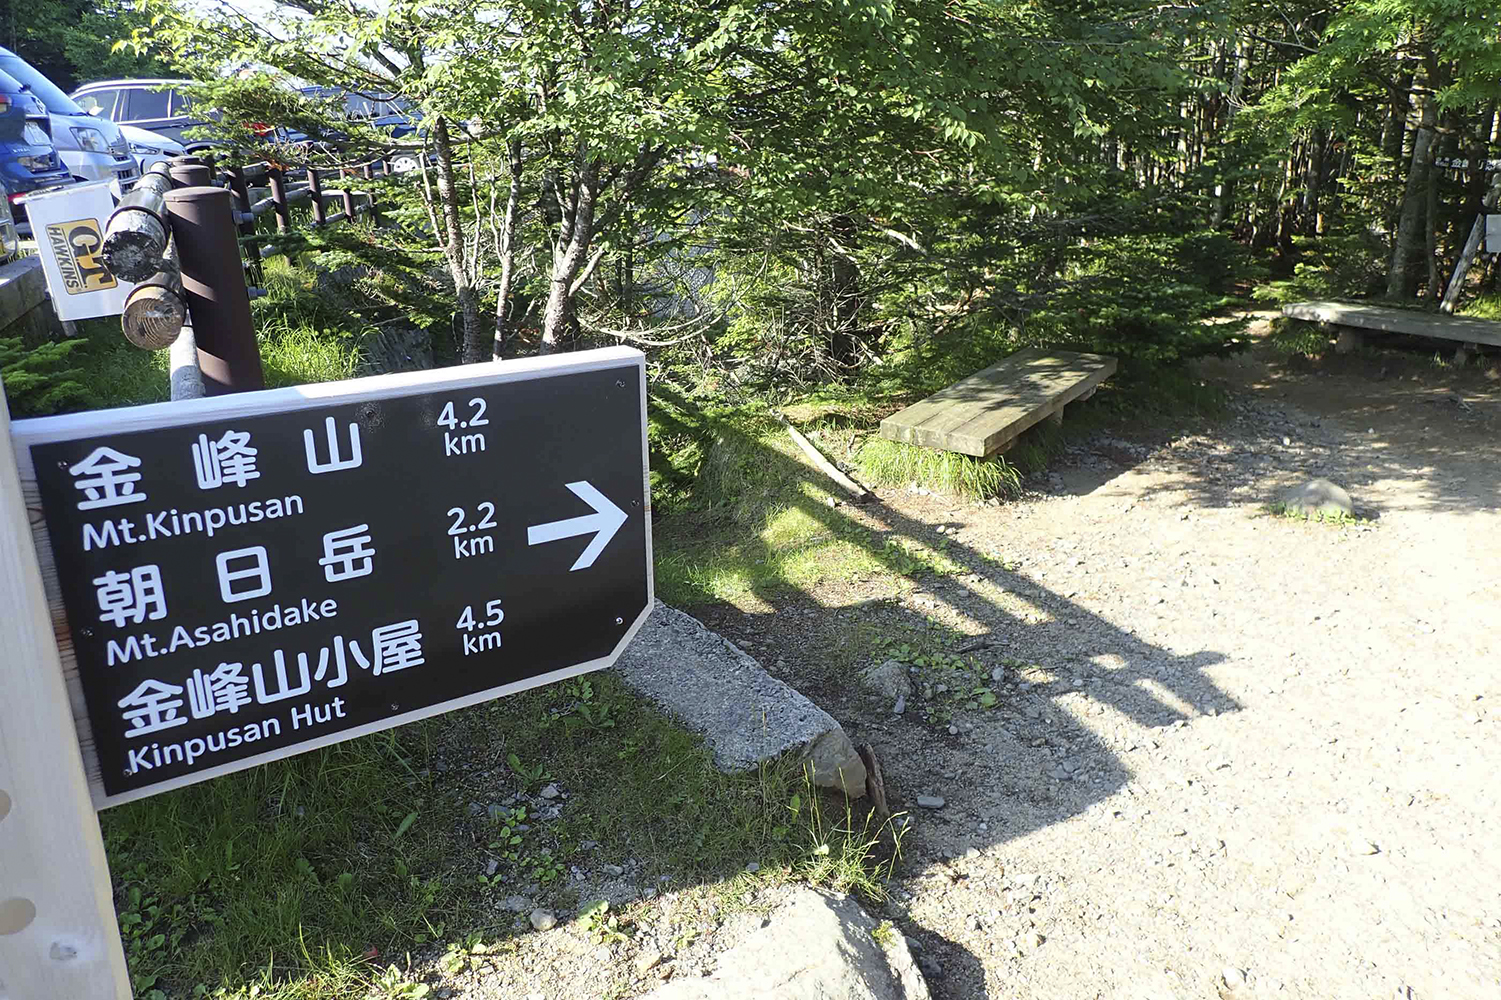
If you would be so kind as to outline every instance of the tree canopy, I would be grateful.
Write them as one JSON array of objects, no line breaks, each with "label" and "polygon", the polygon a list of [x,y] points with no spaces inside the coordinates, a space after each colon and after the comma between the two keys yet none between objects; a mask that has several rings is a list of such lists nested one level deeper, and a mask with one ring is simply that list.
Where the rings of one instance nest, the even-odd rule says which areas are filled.
[{"label": "tree canopy", "polygon": [[[1501,54],[1494,14],[1469,0],[1352,0],[1332,6],[1235,0],[1172,7],[1132,0],[877,0],[683,3],[679,0],[513,0],[503,3],[284,0],[245,11],[229,4],[149,0],[126,51],[178,65],[236,122],[275,121],[336,140],[346,155],[384,141],[289,88],[300,82],[410,101],[423,125],[413,140],[434,168],[425,213],[452,285],[465,359],[490,356],[519,335],[543,351],[564,348],[586,329],[622,334],[674,316],[717,317],[722,331],[762,309],[779,309],[838,371],[899,326],[935,322],[912,312],[960,300],[968,311],[1087,341],[1099,331],[1058,326],[1057,295],[1116,284],[1114,266],[1144,248],[1103,250],[1115,238],[1158,239],[1152,259],[1165,263],[1216,248],[1195,281],[1198,309],[1208,309],[1268,251],[1284,271],[1318,257],[1312,241],[1358,249],[1344,275],[1327,275],[1348,290],[1436,296],[1485,188],[1484,177],[1434,166],[1441,157],[1495,155]],[[1144,302],[1120,348],[1162,337],[1169,321]],[[712,271],[716,291],[683,287],[684,275]]]}]

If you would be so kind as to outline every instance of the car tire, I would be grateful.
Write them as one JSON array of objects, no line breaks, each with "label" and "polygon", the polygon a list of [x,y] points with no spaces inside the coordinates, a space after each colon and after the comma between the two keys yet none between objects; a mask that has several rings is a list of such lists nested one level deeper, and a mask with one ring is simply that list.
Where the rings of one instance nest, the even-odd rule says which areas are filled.
[{"label": "car tire", "polygon": [[390,172],[399,174],[419,170],[420,164],[417,154],[403,153],[393,157],[388,161]]}]

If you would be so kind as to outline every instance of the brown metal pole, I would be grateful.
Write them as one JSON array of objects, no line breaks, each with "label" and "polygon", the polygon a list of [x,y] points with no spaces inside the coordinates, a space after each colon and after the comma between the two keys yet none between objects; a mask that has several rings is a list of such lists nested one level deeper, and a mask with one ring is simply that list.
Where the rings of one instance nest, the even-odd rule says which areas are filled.
[{"label": "brown metal pole", "polygon": [[229,190],[208,186],[193,186],[170,191],[166,200],[181,269],[182,287],[197,340],[199,362],[208,396],[264,388],[264,379],[242,268]]},{"label": "brown metal pole", "polygon": [[[238,224],[238,233],[243,237],[253,237],[256,229],[255,219],[251,211],[251,204],[249,188],[242,170],[237,165],[227,171],[230,183],[230,189],[236,197],[238,210],[243,213]],[[257,245],[252,241],[247,244],[247,273],[251,283],[260,286],[263,282],[263,275]]]},{"label": "brown metal pole", "polygon": [[341,172],[342,202],[346,220],[352,223],[355,221],[355,200],[351,185],[354,178],[352,171],[346,169]]},{"label": "brown metal pole", "polygon": [[206,186],[212,183],[212,171],[199,157],[174,157],[170,162],[170,176],[176,187]]},{"label": "brown metal pole", "polygon": [[325,223],[326,217],[322,200],[322,194],[321,181],[315,168],[309,168],[307,172],[314,226],[320,226]]},{"label": "brown metal pole", "polygon": [[273,168],[268,171],[267,176],[271,194],[278,233],[286,233],[290,227],[290,207],[287,200],[283,170],[279,168]]}]

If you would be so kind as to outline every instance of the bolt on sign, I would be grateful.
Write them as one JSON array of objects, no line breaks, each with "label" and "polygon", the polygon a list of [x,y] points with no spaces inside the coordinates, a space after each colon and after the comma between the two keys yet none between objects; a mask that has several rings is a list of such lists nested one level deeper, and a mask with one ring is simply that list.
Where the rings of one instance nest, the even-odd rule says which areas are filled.
[{"label": "bolt on sign", "polygon": [[533,359],[20,421],[12,425],[23,485],[34,488],[42,516],[36,527],[51,601],[66,611],[63,668],[87,712],[76,719],[96,807],[111,805],[612,664],[647,615],[652,604],[644,362],[640,352],[618,348],[551,359]]}]

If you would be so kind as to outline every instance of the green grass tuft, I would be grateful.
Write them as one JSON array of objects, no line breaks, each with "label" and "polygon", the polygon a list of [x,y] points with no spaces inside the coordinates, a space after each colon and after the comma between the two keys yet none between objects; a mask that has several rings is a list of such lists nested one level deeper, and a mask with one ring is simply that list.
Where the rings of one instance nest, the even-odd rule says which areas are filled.
[{"label": "green grass tuft", "polygon": [[1358,515],[1347,514],[1341,511],[1310,511],[1279,500],[1264,505],[1263,510],[1271,516],[1289,520],[1306,521],[1343,526],[1349,526],[1370,523],[1369,520]]},{"label": "green grass tuft", "polygon": [[859,451],[858,460],[864,481],[872,486],[898,486],[914,483],[932,490],[973,499],[1012,498],[1021,493],[1021,473],[1003,457],[984,459],[872,437]]},{"label": "green grass tuft", "polygon": [[1501,321],[1501,294],[1480,297],[1459,310],[1460,315],[1483,319]]},{"label": "green grass tuft", "polygon": [[277,317],[262,324],[257,334],[267,387],[276,387],[336,381],[355,377],[360,361],[360,353],[357,342],[351,338],[336,337],[305,324],[291,325]]}]

